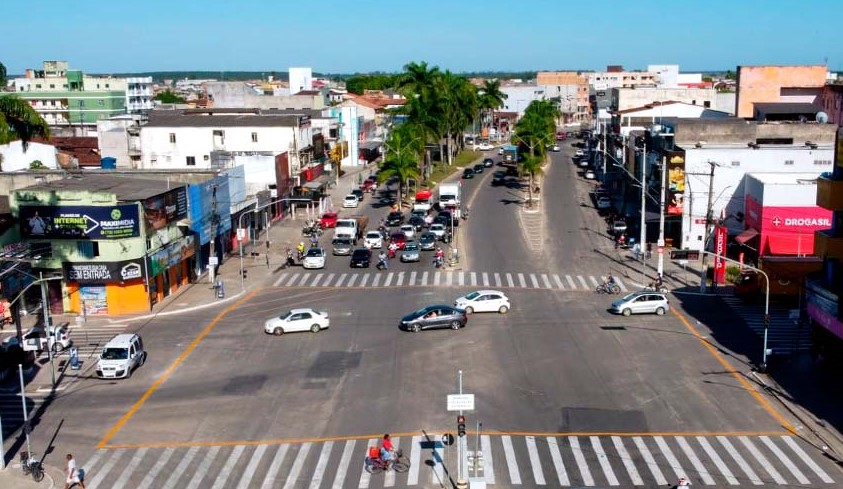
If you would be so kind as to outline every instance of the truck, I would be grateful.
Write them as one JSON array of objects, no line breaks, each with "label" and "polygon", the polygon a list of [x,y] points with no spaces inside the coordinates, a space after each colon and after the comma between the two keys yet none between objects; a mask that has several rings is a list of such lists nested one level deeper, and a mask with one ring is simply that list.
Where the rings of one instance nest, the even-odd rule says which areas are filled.
[{"label": "truck", "polygon": [[356,240],[361,239],[365,232],[369,221],[369,218],[365,216],[350,216],[352,217],[337,220],[334,236],[336,238],[347,237]]},{"label": "truck", "polygon": [[421,210],[425,212],[431,211],[432,203],[432,192],[428,189],[421,189],[416,193],[414,202],[413,206],[413,210]]},{"label": "truck", "polygon": [[503,161],[506,163],[510,163],[514,164],[519,163],[518,146],[514,145],[508,145],[503,147]]},{"label": "truck", "polygon": [[441,209],[450,208],[459,208],[461,201],[461,185],[458,183],[441,183],[438,190],[439,194],[438,201]]},{"label": "truck", "polygon": [[[757,267],[769,276],[770,295],[774,297],[797,299],[802,293],[806,276],[822,270],[822,259],[818,257],[761,256]],[[763,298],[766,293],[766,282],[764,276],[753,270],[746,269],[741,272],[735,287],[735,294],[741,298],[751,300]]]}]

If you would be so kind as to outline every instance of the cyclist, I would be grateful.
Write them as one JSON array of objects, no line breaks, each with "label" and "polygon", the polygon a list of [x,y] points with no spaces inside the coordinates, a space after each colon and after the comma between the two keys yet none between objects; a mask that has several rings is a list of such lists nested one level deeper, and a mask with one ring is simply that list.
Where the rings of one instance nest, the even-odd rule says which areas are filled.
[{"label": "cyclist", "polygon": [[614,278],[610,271],[608,273],[604,281],[604,284],[611,287],[612,286],[616,283]]},{"label": "cyclist", "polygon": [[388,463],[392,461],[394,457],[394,447],[391,442],[389,433],[384,434],[381,444],[380,454],[380,458],[384,461]]}]

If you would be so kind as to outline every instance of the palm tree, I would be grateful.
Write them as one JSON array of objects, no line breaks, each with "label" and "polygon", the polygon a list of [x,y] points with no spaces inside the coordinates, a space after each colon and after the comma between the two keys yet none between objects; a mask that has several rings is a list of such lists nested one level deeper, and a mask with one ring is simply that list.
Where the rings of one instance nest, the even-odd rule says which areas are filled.
[{"label": "palm tree", "polygon": [[7,144],[16,140],[21,140],[25,152],[29,143],[34,137],[50,138],[49,127],[40,114],[34,110],[28,102],[12,95],[0,96],[0,144]]},{"label": "palm tree", "polygon": [[520,170],[523,175],[527,175],[529,179],[528,184],[528,207],[532,207],[533,201],[534,181],[535,177],[543,173],[542,168],[543,158],[539,157],[530,156],[520,163]]},{"label": "palm tree", "polygon": [[7,72],[6,68],[2,62],[0,62],[0,91],[1,91],[6,88],[7,80]]},{"label": "palm tree", "polygon": [[427,62],[411,62],[404,66],[404,73],[398,76],[397,89],[400,91],[409,99],[429,96],[435,80],[441,73],[437,66],[429,67]]},{"label": "palm tree", "polygon": [[446,71],[437,80],[435,91],[439,105],[444,134],[448,148],[447,163],[452,164],[454,154],[453,149],[456,136],[462,133],[477,112],[478,101],[476,88],[468,82],[465,78]]},{"label": "palm tree", "polygon": [[478,100],[479,104],[481,121],[481,129],[484,122],[488,121],[490,127],[493,123],[493,116],[494,110],[503,106],[505,101],[509,96],[500,90],[500,80],[494,79],[486,79],[483,86],[479,91]]},{"label": "palm tree", "polygon": [[418,165],[417,156],[424,147],[424,140],[413,134],[414,126],[402,125],[391,133],[386,144],[387,152],[377,177],[381,182],[394,177],[398,179],[398,194],[397,201],[400,208],[404,193],[404,188],[410,178],[418,179],[420,173]]},{"label": "palm tree", "polygon": [[523,143],[529,148],[531,157],[537,155],[544,156],[546,153],[546,145],[550,144],[553,140],[556,126],[556,120],[559,114],[558,108],[551,101],[543,100],[537,100],[530,103],[521,119],[516,123],[514,139]]}]

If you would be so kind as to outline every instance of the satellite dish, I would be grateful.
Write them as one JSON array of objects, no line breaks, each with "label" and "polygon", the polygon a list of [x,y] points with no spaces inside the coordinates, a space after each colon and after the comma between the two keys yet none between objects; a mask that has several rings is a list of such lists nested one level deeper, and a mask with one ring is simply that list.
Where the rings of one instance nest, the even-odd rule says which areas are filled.
[{"label": "satellite dish", "polygon": [[816,114],[815,118],[816,122],[821,123],[819,124],[824,124],[828,122],[829,118],[828,114],[822,111],[821,111]]}]

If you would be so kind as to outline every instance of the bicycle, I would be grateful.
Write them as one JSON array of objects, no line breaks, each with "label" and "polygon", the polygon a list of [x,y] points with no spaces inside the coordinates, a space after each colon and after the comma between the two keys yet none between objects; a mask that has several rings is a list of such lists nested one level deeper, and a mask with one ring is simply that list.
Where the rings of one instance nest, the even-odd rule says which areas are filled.
[{"label": "bicycle", "polygon": [[25,476],[31,474],[35,482],[40,482],[44,477],[44,471],[40,461],[35,457],[35,453],[31,452],[20,452],[20,461],[22,470]]},{"label": "bicycle", "polygon": [[595,290],[595,293],[616,295],[620,293],[621,289],[617,284],[613,283],[604,283],[597,286]]},{"label": "bicycle", "polygon": [[384,460],[379,457],[377,458],[366,456],[364,463],[365,469],[369,474],[376,474],[384,471],[393,470],[399,473],[403,473],[408,471],[410,467],[410,462],[408,457],[404,456],[402,449],[396,449],[391,460]]}]

